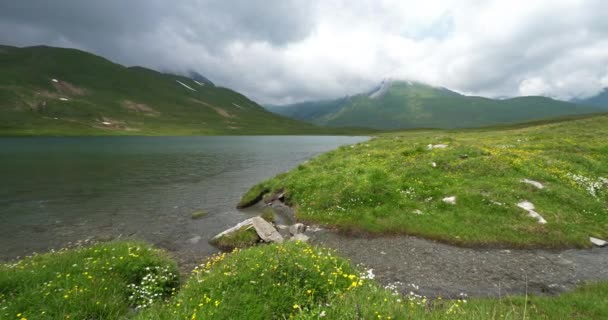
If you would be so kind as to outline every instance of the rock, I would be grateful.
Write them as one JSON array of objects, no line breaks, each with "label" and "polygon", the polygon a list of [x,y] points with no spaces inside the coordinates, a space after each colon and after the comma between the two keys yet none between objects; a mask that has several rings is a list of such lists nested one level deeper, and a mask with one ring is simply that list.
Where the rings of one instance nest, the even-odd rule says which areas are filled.
[{"label": "rock", "polygon": [[528,216],[532,217],[538,220],[538,223],[542,224],[546,224],[547,222],[540,214],[535,211],[534,212],[535,206],[531,202],[527,201],[523,201],[519,203],[518,202],[517,206],[527,211],[528,211]]},{"label": "rock", "polygon": [[224,236],[241,230],[245,230],[250,228],[253,227],[253,218],[250,218],[239,223],[233,227],[229,228],[213,237],[211,240],[213,242]]},{"label": "rock", "polygon": [[260,217],[258,216],[246,220],[220,233],[211,239],[211,242],[215,242],[222,237],[239,231],[246,230],[250,228],[254,228],[257,234],[263,241],[268,242],[273,242],[282,243],[284,239],[274,227],[269,223]]},{"label": "rock", "polygon": [[608,241],[607,241],[600,239],[592,237],[589,237],[590,241],[596,246],[601,247],[607,246],[608,245]]},{"label": "rock", "polygon": [[202,210],[197,210],[199,211],[196,211],[191,214],[191,218],[194,219],[198,219],[206,216],[208,213]]},{"label": "rock", "polygon": [[191,244],[196,244],[201,240],[201,236],[196,236],[192,238],[187,241]]},{"label": "rock", "polygon": [[291,241],[295,241],[308,242],[309,238],[309,237],[303,234],[297,234],[290,238]]},{"label": "rock", "polygon": [[317,226],[308,226],[306,229],[307,232],[311,232],[313,233],[318,232],[324,230],[321,227]]},{"label": "rock", "polygon": [[295,236],[295,235],[303,233],[306,231],[306,226],[301,223],[297,223],[289,227],[289,230],[291,234]]},{"label": "rock", "polygon": [[431,164],[433,168],[436,168],[437,166],[436,162],[432,162]]},{"label": "rock", "polygon": [[439,149],[444,149],[448,147],[448,145],[446,144],[440,144],[432,145],[434,144],[431,144],[427,145],[427,147],[428,150]]},{"label": "rock", "polygon": [[449,196],[451,197],[446,197],[442,199],[443,202],[449,204],[455,205],[456,203],[456,196]]},{"label": "rock", "polygon": [[267,204],[276,201],[280,201],[282,202],[284,200],[286,193],[282,188],[271,195],[269,198],[265,199],[265,201]]},{"label": "rock", "polygon": [[284,239],[274,227],[267,221],[260,217],[251,218],[252,223],[258,235],[263,241],[267,242],[271,242],[282,243]]},{"label": "rock", "polygon": [[276,225],[275,228],[279,230],[285,230],[290,228],[289,226],[285,225],[278,224],[280,225]]},{"label": "rock", "polygon": [[524,183],[529,184],[539,189],[543,189],[544,187],[545,186],[541,183],[537,181],[526,179],[522,179],[521,182]]}]

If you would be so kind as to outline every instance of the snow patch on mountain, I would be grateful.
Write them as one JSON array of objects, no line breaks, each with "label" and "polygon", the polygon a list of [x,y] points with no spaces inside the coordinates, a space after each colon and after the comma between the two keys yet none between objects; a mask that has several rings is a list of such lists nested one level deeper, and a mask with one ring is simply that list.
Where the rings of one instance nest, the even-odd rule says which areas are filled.
[{"label": "snow patch on mountain", "polygon": [[196,91],[196,90],[182,82],[178,80],[176,80],[176,82],[188,89],[192,91]]}]

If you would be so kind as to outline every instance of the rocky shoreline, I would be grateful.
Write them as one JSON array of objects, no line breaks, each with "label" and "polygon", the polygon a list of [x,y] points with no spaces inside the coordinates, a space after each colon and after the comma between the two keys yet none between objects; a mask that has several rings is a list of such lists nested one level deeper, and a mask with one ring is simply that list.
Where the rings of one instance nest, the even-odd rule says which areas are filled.
[{"label": "rocky shoreline", "polygon": [[538,295],[554,295],[571,290],[587,282],[608,281],[608,248],[576,249],[557,250],[485,248],[464,248],[409,236],[354,237],[340,234],[331,230],[297,224],[293,210],[277,197],[272,196],[267,203],[258,203],[259,208],[272,207],[282,223],[292,224],[290,228],[285,224],[277,224],[276,229],[288,239],[299,233],[303,240],[322,246],[334,249],[341,255],[374,271],[377,280],[384,285],[405,294],[413,294],[431,297],[459,298],[463,296],[497,298],[507,295],[533,294]]}]

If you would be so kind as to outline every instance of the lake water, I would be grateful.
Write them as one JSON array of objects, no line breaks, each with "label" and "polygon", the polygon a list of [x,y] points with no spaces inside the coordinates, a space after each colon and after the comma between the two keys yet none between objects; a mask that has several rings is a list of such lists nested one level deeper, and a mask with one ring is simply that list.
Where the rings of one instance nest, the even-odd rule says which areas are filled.
[{"label": "lake water", "polygon": [[[334,149],[339,146],[364,141],[367,137],[317,136],[247,136],[243,137],[98,137],[76,138],[0,138],[0,262],[28,254],[63,247],[76,240],[125,237],[145,240],[172,251],[183,264],[195,263],[216,250],[206,242],[219,231],[258,213],[235,208],[240,196],[256,183],[290,169],[320,153]],[[210,215],[198,220],[191,220],[191,212],[204,209]]]}]

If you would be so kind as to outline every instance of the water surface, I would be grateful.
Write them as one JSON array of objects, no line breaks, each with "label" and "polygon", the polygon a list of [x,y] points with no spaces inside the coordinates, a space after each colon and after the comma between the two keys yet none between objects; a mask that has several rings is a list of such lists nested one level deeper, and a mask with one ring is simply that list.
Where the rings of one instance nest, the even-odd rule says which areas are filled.
[{"label": "water surface", "polygon": [[[75,138],[0,138],[0,261],[13,259],[23,255],[62,247],[77,240],[125,237],[145,240],[175,252],[180,262],[191,263],[216,250],[206,242],[217,232],[257,213],[237,210],[235,206],[243,193],[254,184],[293,167],[318,154],[343,145],[364,141],[366,137],[272,136],[251,136],[247,137],[97,137]],[[192,220],[190,214],[197,210],[205,210],[210,214],[201,220]]]}]

